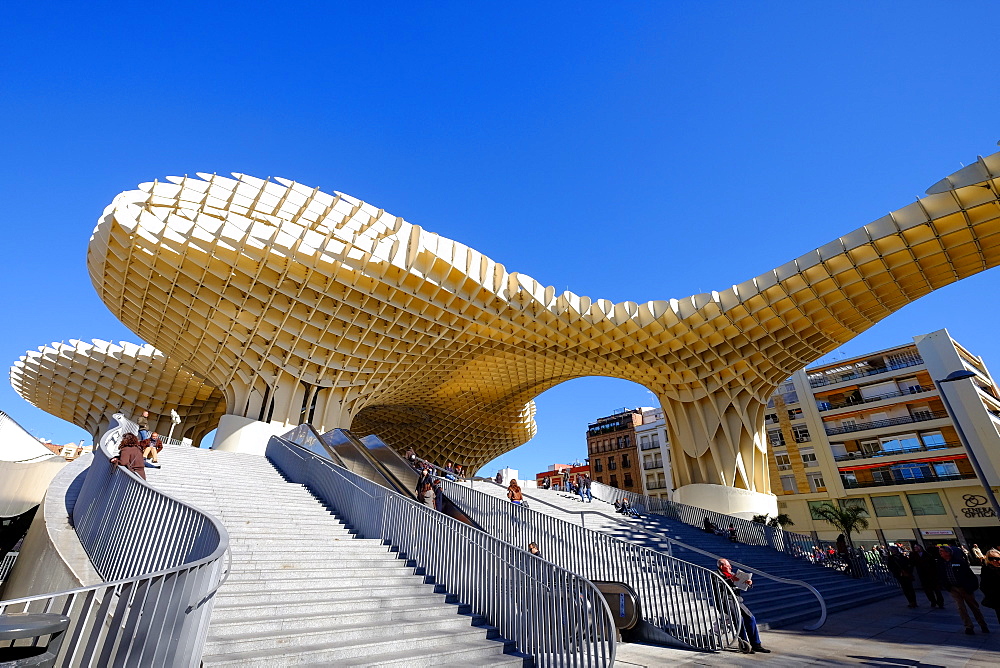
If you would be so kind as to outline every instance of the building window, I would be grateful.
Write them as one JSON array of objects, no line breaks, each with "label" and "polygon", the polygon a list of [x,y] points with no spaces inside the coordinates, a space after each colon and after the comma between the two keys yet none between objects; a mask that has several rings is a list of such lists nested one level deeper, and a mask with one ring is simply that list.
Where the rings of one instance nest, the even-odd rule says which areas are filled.
[{"label": "building window", "polygon": [[594,461],[594,468],[595,472],[599,473],[603,472],[603,469],[601,461],[599,458],[595,458]]},{"label": "building window", "polygon": [[866,502],[864,498],[848,498],[844,499],[838,499],[838,505],[843,509],[851,507],[856,507],[864,510],[867,516],[868,510]]},{"label": "building window", "polygon": [[932,412],[928,406],[917,406],[911,408],[911,416],[917,420],[929,420],[933,418]]},{"label": "building window", "polygon": [[631,466],[629,458],[629,456],[627,453],[622,455],[622,467],[624,468],[628,468]]},{"label": "building window", "polygon": [[955,461],[950,461],[946,462],[935,463],[933,466],[935,474],[940,477],[960,476],[960,472]]},{"label": "building window", "polygon": [[817,457],[815,453],[810,451],[800,453],[801,458],[805,467],[809,468],[818,466]]},{"label": "building window", "polygon": [[651,435],[651,441],[653,446],[655,447],[659,447],[659,441],[658,434],[655,433]]},{"label": "building window", "polygon": [[858,484],[855,472],[841,472],[840,474],[843,483],[846,488],[856,488]]},{"label": "building window", "polygon": [[821,507],[821,506],[830,505],[831,501],[808,501],[808,506],[810,510],[810,515],[813,520],[822,520],[823,518],[816,514],[815,510]]},{"label": "building window", "polygon": [[603,484],[603,476],[597,476],[597,482]]},{"label": "building window", "polygon": [[777,467],[779,471],[783,471],[790,470],[791,466],[789,456],[786,454],[775,454],[774,456]]},{"label": "building window", "polygon": [[903,352],[887,355],[886,359],[891,369],[896,369],[923,363],[922,357],[915,350],[909,350]]},{"label": "building window", "polygon": [[906,494],[913,516],[936,515],[946,515],[945,509],[937,492],[922,493]]},{"label": "building window", "polygon": [[608,457],[608,469],[609,471],[613,471],[617,469],[617,464],[613,456],[612,457]]},{"label": "building window", "polygon": [[622,440],[623,440],[623,446],[621,447],[626,447],[626,448],[630,446],[630,437],[629,435],[625,435]]},{"label": "building window", "polygon": [[611,475],[610,478],[610,486],[615,487],[619,486],[618,485],[617,475]]},{"label": "building window", "polygon": [[778,424],[778,418],[776,414],[770,413],[765,416],[765,424]]},{"label": "building window", "polygon": [[901,517],[906,516],[906,511],[899,496],[894,495],[890,496],[875,496],[871,497],[873,508],[877,517]]},{"label": "building window", "polygon": [[808,428],[804,425],[792,425],[792,433],[797,443],[802,443],[809,442],[811,438]]},{"label": "building window", "polygon": [[624,477],[624,483],[625,487],[632,487],[634,483],[633,484],[633,479],[629,473],[626,473]]},{"label": "building window", "polygon": [[844,418],[840,420],[840,426],[844,428],[857,426],[857,420],[854,418]]},{"label": "building window", "polygon": [[821,473],[812,473],[807,475],[807,478],[812,492],[819,492],[825,490],[825,483]]},{"label": "building window", "polygon": [[800,408],[796,408],[788,410],[788,416],[790,420],[799,419],[803,417],[803,410]]},{"label": "building window", "polygon": [[780,429],[772,429],[767,432],[769,442],[772,447],[776,447],[785,445],[784,435],[782,433]]},{"label": "building window", "polygon": [[797,486],[795,480],[794,475],[785,475],[780,478],[783,491],[785,492],[796,493],[798,492]]},{"label": "building window", "polygon": [[925,447],[929,448],[944,447],[946,446],[945,438],[941,432],[932,432],[928,433],[924,433],[920,434],[920,439]]}]

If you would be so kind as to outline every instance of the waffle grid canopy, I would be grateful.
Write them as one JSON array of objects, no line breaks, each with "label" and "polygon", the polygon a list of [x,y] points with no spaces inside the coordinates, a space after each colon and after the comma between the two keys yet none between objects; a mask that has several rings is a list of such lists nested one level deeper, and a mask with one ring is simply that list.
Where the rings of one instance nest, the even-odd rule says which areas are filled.
[{"label": "waffle grid canopy", "polygon": [[765,401],[784,379],[922,295],[1000,263],[1000,154],[993,154],[935,184],[923,198],[769,272],[723,291],[661,301],[617,303],[554,290],[465,246],[340,192],[331,194],[289,180],[207,174],[147,183],[117,196],[97,223],[87,252],[90,275],[100,298],[125,325],[168,359],[221,392],[226,413],[262,421],[311,422],[321,429],[340,427],[378,435],[398,449],[409,448],[466,464],[471,470],[530,439],[535,432],[533,397],[566,380],[591,375],[625,378],[645,386],[660,398],[669,425],[675,486],[706,482],[769,493],[764,429]]}]

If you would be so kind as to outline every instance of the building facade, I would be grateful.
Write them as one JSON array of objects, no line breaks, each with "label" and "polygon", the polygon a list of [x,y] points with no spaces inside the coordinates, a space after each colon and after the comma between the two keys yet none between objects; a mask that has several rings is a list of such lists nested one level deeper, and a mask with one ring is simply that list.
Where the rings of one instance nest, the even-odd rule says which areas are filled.
[{"label": "building facade", "polygon": [[[838,532],[810,511],[823,503],[861,506],[867,510],[870,527],[857,537],[861,543],[950,540],[991,545],[1000,544],[1000,527],[959,435],[961,427],[993,488],[1000,484],[1000,393],[982,359],[967,351],[943,329],[917,338],[912,343],[800,371],[787,380],[771,397],[765,420],[771,450],[770,471],[780,513],[787,513],[795,523],[791,530],[813,534],[820,540],[833,540]],[[957,369],[972,371],[972,379],[935,385]],[[943,401],[940,392],[945,391],[951,408]]]},{"label": "building facade", "polygon": [[668,431],[662,408],[642,408],[642,424],[635,427],[642,468],[643,493],[649,496],[659,498],[670,498],[672,485]]},{"label": "building facade", "polygon": [[585,464],[575,463],[571,465],[557,464],[550,465],[547,470],[536,474],[535,482],[538,487],[544,487],[547,480],[551,489],[564,489],[564,477],[567,476],[571,479],[580,474],[585,474],[590,475],[590,466]]},{"label": "building facade", "polygon": [[642,470],[640,464],[636,428],[643,424],[643,408],[623,409],[613,414],[602,418],[588,425],[587,432],[588,457],[593,480],[628,491],[643,492]]}]

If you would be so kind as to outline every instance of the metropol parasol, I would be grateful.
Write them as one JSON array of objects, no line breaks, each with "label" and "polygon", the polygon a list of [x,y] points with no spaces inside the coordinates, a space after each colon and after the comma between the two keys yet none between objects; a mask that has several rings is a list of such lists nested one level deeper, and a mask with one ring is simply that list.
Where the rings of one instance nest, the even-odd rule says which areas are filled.
[{"label": "metropol parasol", "polygon": [[[721,291],[643,303],[607,301],[554,290],[471,249],[343,193],[328,193],[288,180],[202,174],[147,183],[118,195],[99,218],[86,257],[93,286],[112,313],[149,345],[70,342],[29,352],[11,368],[13,386],[31,403],[96,433],[108,415],[123,406],[152,406],[153,422],[162,425],[169,402],[198,417],[184,426],[195,439],[217,426],[214,448],[261,452],[263,436],[306,421],[323,430],[342,426],[360,434],[375,433],[392,446],[462,462],[471,470],[528,441],[535,433],[533,398],[564,381],[593,374],[626,379],[644,385],[659,398],[667,419],[677,500],[728,511],[735,496],[755,507],[775,508],[769,485],[764,418],[767,398],[787,376],[836,348],[916,298],[1000,263],[1000,154],[993,154],[936,183],[922,198],[767,273]],[[49,390],[69,378],[77,379],[70,393]],[[129,366],[142,371],[127,383]]]}]

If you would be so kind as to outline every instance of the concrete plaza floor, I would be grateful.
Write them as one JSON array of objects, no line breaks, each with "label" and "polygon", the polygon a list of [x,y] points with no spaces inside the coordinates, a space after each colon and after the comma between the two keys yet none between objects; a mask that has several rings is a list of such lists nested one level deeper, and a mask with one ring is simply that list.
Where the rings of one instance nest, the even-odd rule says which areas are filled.
[{"label": "concrete plaza floor", "polygon": [[888,668],[995,668],[1000,666],[1000,625],[993,610],[982,608],[992,634],[980,634],[978,627],[974,636],[966,635],[953,601],[946,595],[945,610],[930,609],[923,598],[918,609],[908,609],[902,596],[831,615],[821,630],[810,632],[794,628],[761,632],[763,646],[772,650],[771,654],[744,655],[735,650],[716,653],[699,653],[635,643],[619,645],[616,666],[624,668],[676,665],[709,666],[807,666],[858,665]]}]

